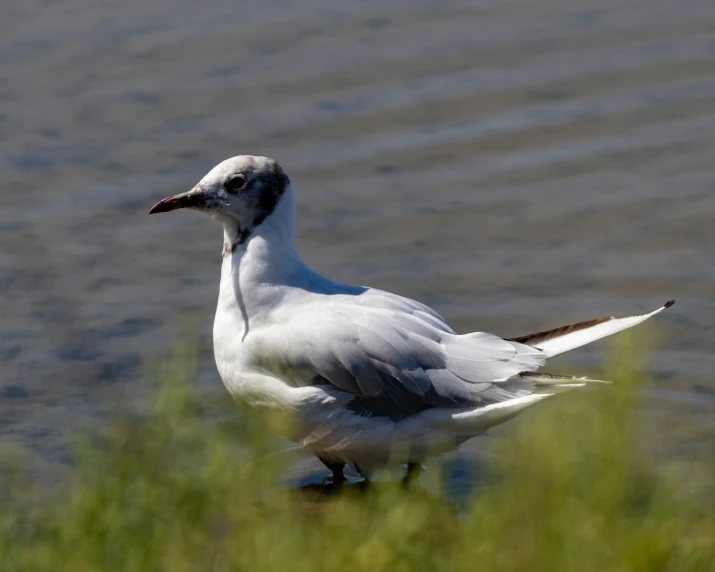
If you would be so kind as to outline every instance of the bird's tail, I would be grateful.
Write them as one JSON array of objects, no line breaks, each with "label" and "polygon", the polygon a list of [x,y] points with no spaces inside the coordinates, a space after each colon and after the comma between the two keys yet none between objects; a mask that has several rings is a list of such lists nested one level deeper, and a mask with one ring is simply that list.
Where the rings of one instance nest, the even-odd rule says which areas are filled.
[{"label": "bird's tail", "polygon": [[583,376],[574,376],[551,374],[543,372],[523,372],[520,377],[533,385],[533,393],[541,394],[545,393],[552,394],[565,390],[582,387],[588,384],[611,384],[612,381],[593,379]]},{"label": "bird's tail", "polygon": [[[550,374],[541,372],[523,372],[516,378],[510,379],[525,384],[525,388],[530,394],[498,402],[453,414],[451,420],[460,432],[476,434],[510,419],[525,409],[548,397],[570,389],[581,387],[587,384],[612,382],[582,377]],[[509,339],[542,350],[547,357],[555,356],[632,327],[672,306],[676,300],[670,300],[660,308],[648,314],[623,318],[616,318],[609,316]]]},{"label": "bird's tail", "polygon": [[[343,448],[350,447],[350,459],[366,466],[396,461],[393,444],[398,443],[406,456],[399,457],[399,462],[418,461],[424,458],[427,452],[436,453],[450,450],[464,441],[512,418],[533,405],[553,395],[589,384],[602,384],[611,382],[583,377],[559,375],[537,372],[524,372],[500,383],[505,390],[500,396],[506,398],[475,407],[459,409],[433,408],[399,421],[393,421],[386,418],[364,418],[343,410],[345,421],[336,424],[332,433],[320,439],[330,438],[332,445],[320,442],[323,452],[328,449],[339,459]],[[539,349],[548,357],[554,356],[631,327],[673,305],[673,300],[657,310],[645,315],[619,319],[607,317],[510,339]],[[362,449],[357,449],[355,436],[360,433]],[[317,447],[314,442],[308,447]]]},{"label": "bird's tail", "polygon": [[490,428],[510,420],[525,409],[548,397],[576,388],[582,387],[588,384],[608,384],[612,382],[581,377],[528,372],[521,375],[522,381],[531,385],[531,394],[497,402],[484,406],[453,413],[450,417],[450,423],[456,430],[458,434],[462,433],[466,436],[476,435]]},{"label": "bird's tail", "polygon": [[635,326],[675,304],[675,300],[670,300],[653,312],[647,314],[622,318],[616,318],[609,316],[598,318],[527,335],[507,339],[509,340],[531,346],[541,350],[547,358],[558,355]]}]

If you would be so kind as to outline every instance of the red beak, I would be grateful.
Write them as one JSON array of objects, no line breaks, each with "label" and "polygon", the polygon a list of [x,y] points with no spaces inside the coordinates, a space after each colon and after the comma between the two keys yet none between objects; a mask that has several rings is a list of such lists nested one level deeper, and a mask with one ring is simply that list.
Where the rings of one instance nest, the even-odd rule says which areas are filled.
[{"label": "red beak", "polygon": [[149,214],[153,214],[171,211],[182,207],[181,201],[176,196],[172,196],[162,200],[157,203],[150,209]]},{"label": "red beak", "polygon": [[200,207],[204,201],[204,196],[201,189],[197,186],[197,187],[187,192],[168,197],[158,202],[150,209],[149,214],[153,214],[172,211],[181,208]]}]

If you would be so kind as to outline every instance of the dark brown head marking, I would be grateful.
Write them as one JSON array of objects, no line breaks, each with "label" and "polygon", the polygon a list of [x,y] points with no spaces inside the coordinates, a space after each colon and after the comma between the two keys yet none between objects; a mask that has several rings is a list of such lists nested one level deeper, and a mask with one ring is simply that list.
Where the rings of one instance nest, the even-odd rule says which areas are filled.
[{"label": "dark brown head marking", "polygon": [[186,208],[198,210],[209,214],[224,224],[232,238],[223,251],[228,252],[247,242],[256,229],[273,213],[291,183],[280,166],[273,158],[242,155],[229,158],[215,166],[189,191],[168,197],[153,206],[149,213],[161,213]]},{"label": "dark brown head marking", "polygon": [[257,210],[259,214],[254,221],[253,228],[261,224],[265,218],[272,213],[290,181],[279,164],[274,161],[272,165],[266,171],[259,173],[258,180],[262,185],[258,198]]},{"label": "dark brown head marking", "polygon": [[252,213],[251,221],[244,227],[240,229],[236,240],[232,246],[232,251],[246,242],[256,228],[262,224],[266,218],[272,214],[290,182],[280,165],[274,161],[262,166],[256,163],[255,159],[249,158],[246,171],[251,171],[248,184],[242,193]]}]

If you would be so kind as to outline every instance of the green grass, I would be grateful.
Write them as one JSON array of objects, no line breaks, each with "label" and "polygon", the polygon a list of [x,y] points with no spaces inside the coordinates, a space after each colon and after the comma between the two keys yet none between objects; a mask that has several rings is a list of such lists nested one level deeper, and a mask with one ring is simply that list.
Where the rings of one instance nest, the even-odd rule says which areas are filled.
[{"label": "green grass", "polygon": [[348,487],[345,493],[326,500],[287,489],[284,480],[286,456],[276,452],[277,442],[261,423],[244,414],[214,417],[218,409],[198,398],[192,390],[193,352],[185,347],[153,376],[159,379],[155,402],[140,414],[120,407],[100,435],[84,435],[74,447],[74,463],[65,481],[54,491],[41,490],[28,482],[17,459],[3,458],[0,527],[0,569],[4,571],[220,571],[237,570],[346,571],[469,570],[690,571],[715,569],[715,498],[689,493],[679,482],[670,482],[641,444],[641,425],[635,411],[642,382],[629,345],[620,339],[622,350],[606,374],[620,383],[570,392],[522,414],[507,437],[500,437],[486,484],[479,486],[461,511],[419,488],[381,482],[368,488]]}]

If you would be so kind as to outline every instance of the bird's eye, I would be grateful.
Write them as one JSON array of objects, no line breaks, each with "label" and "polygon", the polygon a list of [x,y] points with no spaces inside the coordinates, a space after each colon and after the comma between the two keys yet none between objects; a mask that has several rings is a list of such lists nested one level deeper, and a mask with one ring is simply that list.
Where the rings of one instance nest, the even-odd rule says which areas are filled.
[{"label": "bird's eye", "polygon": [[225,186],[226,190],[234,193],[239,191],[243,189],[246,185],[246,180],[244,176],[240,174],[236,174],[226,181]]}]

